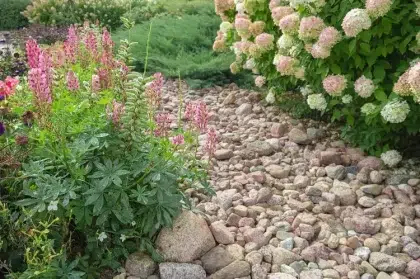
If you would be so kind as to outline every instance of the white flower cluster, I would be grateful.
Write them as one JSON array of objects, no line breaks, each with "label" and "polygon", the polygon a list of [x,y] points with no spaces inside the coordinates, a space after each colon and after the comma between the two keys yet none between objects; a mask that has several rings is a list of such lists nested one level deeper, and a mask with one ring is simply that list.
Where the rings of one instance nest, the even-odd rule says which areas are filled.
[{"label": "white flower cluster", "polygon": [[310,94],[307,99],[307,103],[311,109],[322,111],[324,111],[327,107],[327,102],[323,94]]},{"label": "white flower cluster", "polygon": [[386,104],[381,110],[381,114],[385,121],[392,123],[400,123],[404,122],[406,118],[410,111],[410,108],[408,104],[405,100],[401,100],[395,99]]},{"label": "white flower cluster", "polygon": [[279,39],[277,43],[277,45],[281,52],[282,51],[283,51],[282,54],[288,54],[288,51],[294,46],[296,42],[293,36],[291,36],[287,34],[283,34]]},{"label": "white flower cluster", "polygon": [[267,103],[272,104],[274,104],[276,99],[275,98],[274,90],[272,89],[270,89],[268,95],[267,93],[266,99],[265,99]]},{"label": "white flower cluster", "polygon": [[307,96],[313,93],[313,91],[309,85],[307,85],[305,86],[300,88],[300,91],[303,96]]},{"label": "white flower cluster", "polygon": [[352,96],[347,94],[348,95],[344,95],[342,98],[342,102],[345,104],[348,104],[352,102],[353,98]]},{"label": "white flower cluster", "polygon": [[381,154],[381,158],[385,165],[390,166],[388,167],[393,167],[397,166],[400,161],[402,160],[402,156],[401,155],[398,151],[394,150],[390,150]]},{"label": "white flower cluster", "polygon": [[361,108],[361,112],[364,114],[368,115],[372,115],[375,111],[377,107],[377,106],[372,103],[365,103]]}]

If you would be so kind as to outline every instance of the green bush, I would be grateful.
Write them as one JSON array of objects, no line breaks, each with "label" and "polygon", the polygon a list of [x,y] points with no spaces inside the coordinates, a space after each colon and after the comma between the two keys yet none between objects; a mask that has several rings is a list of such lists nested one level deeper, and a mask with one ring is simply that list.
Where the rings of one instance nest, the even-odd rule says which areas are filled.
[{"label": "green bush", "polygon": [[[418,61],[420,50],[420,9],[418,1],[405,0],[385,1],[361,0],[302,1],[262,0],[248,0],[237,2],[216,0],[218,13],[224,21],[214,45],[216,50],[225,51],[231,46],[237,55],[236,60],[232,65],[233,73],[245,68],[262,74],[255,81],[261,86],[265,84],[271,89],[267,99],[274,101],[273,93],[279,94],[300,88],[308,105],[319,113],[330,115],[332,121],[339,121],[346,124],[343,134],[345,138],[355,143],[371,153],[378,155],[391,148],[399,147],[409,135],[420,135],[420,90],[416,84],[420,78],[420,65]],[[411,75],[411,82],[406,78]]]},{"label": "green bush", "polygon": [[[211,51],[214,35],[218,28],[220,23],[220,19],[214,15],[212,3],[203,3],[190,10],[194,14],[186,14],[182,16],[172,15],[164,15],[156,17],[151,21],[152,25],[149,47],[149,51],[147,63],[147,72],[162,72],[165,76],[172,77],[176,77],[180,74],[182,78],[187,80],[190,84],[196,87],[209,85],[215,83],[222,83],[230,81],[232,76],[229,72],[229,66],[234,57],[232,54],[216,54]],[[135,63],[137,70],[143,70],[145,65],[146,51],[148,42],[147,39],[150,29],[150,22],[136,25],[131,32],[131,38],[135,41],[139,43],[133,47],[133,55],[137,59]],[[118,41],[129,36],[128,31],[118,31],[114,36],[115,41]]]},{"label": "green bush", "polygon": [[30,2],[30,0],[0,0],[0,30],[9,30],[23,27],[27,25],[28,23],[27,19],[21,14],[25,9]]}]

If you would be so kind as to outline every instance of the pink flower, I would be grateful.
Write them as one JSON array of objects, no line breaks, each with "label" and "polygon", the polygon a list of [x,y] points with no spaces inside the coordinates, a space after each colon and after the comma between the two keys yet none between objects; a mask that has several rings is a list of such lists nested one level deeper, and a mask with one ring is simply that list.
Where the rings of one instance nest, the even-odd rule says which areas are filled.
[{"label": "pink flower", "polygon": [[226,49],[226,45],[224,40],[215,40],[213,46],[213,50],[216,52],[221,52],[225,50]]},{"label": "pink flower", "polygon": [[52,103],[51,89],[48,81],[47,74],[43,72],[41,68],[34,68],[28,71],[28,81],[30,89],[33,91],[37,104]]},{"label": "pink flower", "polygon": [[281,56],[278,58],[278,62],[276,65],[277,70],[282,76],[287,75],[294,75],[295,71],[295,67],[297,63],[296,59],[292,58],[294,57],[286,56]]},{"label": "pink flower", "polygon": [[250,31],[252,35],[256,36],[264,32],[265,24],[263,21],[255,21],[257,22],[253,22],[249,27],[249,31]]},{"label": "pink flower", "polygon": [[176,145],[180,145],[184,144],[185,140],[184,141],[184,136],[181,134],[174,136],[171,140],[172,144]]},{"label": "pink flower", "polygon": [[67,38],[67,42],[72,45],[76,46],[78,45],[78,41],[77,30],[75,26],[73,25],[72,24],[69,28]]},{"label": "pink flower", "polygon": [[112,81],[112,75],[111,71],[105,68],[101,68],[98,70],[98,74],[100,83],[100,88],[102,89],[106,89],[111,87]]},{"label": "pink flower", "polygon": [[341,75],[328,75],[323,81],[323,87],[326,91],[326,92],[332,96],[340,96],[347,86],[347,81],[345,77]]},{"label": "pink flower", "polygon": [[212,126],[207,132],[207,138],[206,143],[204,149],[210,158],[213,156],[216,150],[217,140],[217,136],[216,131]]},{"label": "pink flower", "polygon": [[300,22],[300,19],[299,14],[295,13],[293,13],[282,18],[279,23],[279,26],[282,32],[292,35],[298,33],[299,26]]},{"label": "pink flower", "polygon": [[234,24],[234,26],[240,35],[243,34],[249,34],[249,28],[251,24],[251,22],[249,19],[240,17],[236,17]]},{"label": "pink flower", "polygon": [[341,35],[339,31],[336,28],[332,27],[325,27],[321,32],[319,37],[318,44],[319,46],[325,48],[330,49],[341,40]]},{"label": "pink flower", "polygon": [[367,98],[371,96],[373,93],[375,89],[375,86],[372,80],[367,78],[363,75],[355,81],[354,86],[355,91],[359,96],[363,98]]},{"label": "pink flower", "polygon": [[26,43],[26,50],[28,62],[28,64],[31,69],[33,68],[37,68],[38,66],[39,60],[39,56],[41,51],[37,43],[34,39],[29,39]]},{"label": "pink flower", "polygon": [[294,9],[288,6],[278,6],[271,10],[271,15],[275,24],[278,25],[279,25],[280,20],[281,20],[286,16],[294,13]]},{"label": "pink flower", "polygon": [[391,8],[393,0],[366,0],[365,6],[368,13],[371,17],[376,18],[381,17],[388,13],[388,12]]},{"label": "pink flower", "polygon": [[66,78],[66,82],[68,90],[73,92],[78,90],[79,88],[79,81],[77,76],[76,75],[73,71],[69,71],[67,74]]},{"label": "pink flower", "polygon": [[120,120],[125,111],[125,106],[115,100],[113,100],[111,110],[107,107],[107,114],[109,119],[111,119],[114,125],[114,126],[119,127],[120,125]]},{"label": "pink flower", "polygon": [[100,77],[97,75],[92,75],[91,82],[91,87],[93,92],[97,92],[100,91],[101,87],[100,82]]},{"label": "pink flower", "polygon": [[315,58],[324,59],[330,56],[331,53],[329,48],[323,47],[318,43],[315,43],[310,50],[310,52],[314,59]]},{"label": "pink flower", "polygon": [[97,52],[98,54],[97,45],[97,41],[95,33],[93,31],[89,31],[87,35],[85,40],[85,44],[86,48],[92,57],[95,59],[97,58]]},{"label": "pink flower", "polygon": [[399,78],[398,81],[394,84],[393,91],[394,92],[399,95],[402,96],[407,96],[411,95],[411,87],[408,81],[409,71],[405,71]]},{"label": "pink flower", "polygon": [[416,96],[419,96],[420,94],[420,62],[417,62],[416,64],[409,69],[408,81],[410,85],[411,89]]},{"label": "pink flower", "polygon": [[255,80],[255,85],[260,88],[265,85],[266,81],[265,77],[263,76],[257,76]]},{"label": "pink flower", "polygon": [[102,39],[102,46],[105,51],[110,52],[112,53],[112,49],[114,45],[114,42],[113,42],[110,34],[106,28],[103,28]]},{"label": "pink flower", "polygon": [[221,15],[219,16],[223,15],[227,11],[235,8],[235,4],[233,0],[215,0],[215,8],[216,14]]},{"label": "pink flower", "polygon": [[266,33],[261,33],[263,34],[258,35],[255,39],[256,44],[258,45],[260,49],[264,50],[264,51],[272,49],[274,45],[274,36],[270,34]]},{"label": "pink flower", "polygon": [[310,17],[305,17],[301,19],[299,30],[299,38],[302,40],[307,40],[318,39],[319,36],[325,25],[322,19],[318,17],[314,16],[308,16]]},{"label": "pink flower", "polygon": [[68,32],[67,39],[64,43],[64,50],[67,60],[71,63],[75,63],[76,61],[76,57],[79,44],[79,42],[75,26],[73,25],[69,28]]},{"label": "pink flower", "polygon": [[279,6],[281,2],[281,0],[270,0],[269,7],[270,10],[273,10],[274,8]]},{"label": "pink flower", "polygon": [[192,120],[194,116],[195,110],[195,104],[191,102],[188,102],[185,107],[184,115],[184,119],[186,119],[188,121]]},{"label": "pink flower", "polygon": [[146,93],[145,93],[148,99],[149,105],[150,105],[155,108],[159,107],[161,99],[163,85],[164,83],[164,79],[162,74],[160,73],[155,73],[153,77],[154,77],[154,80],[147,85],[146,89]]},{"label": "pink flower", "polygon": [[154,132],[155,136],[157,136],[166,137],[168,132],[170,128],[170,125],[172,121],[169,114],[167,113],[159,113],[156,117],[156,121],[157,127]]},{"label": "pink flower", "polygon": [[14,94],[16,86],[18,85],[19,81],[18,79],[7,76],[4,82],[2,81],[0,81],[0,95],[1,99],[2,99],[11,95]]},{"label": "pink flower", "polygon": [[361,32],[370,28],[372,23],[370,18],[366,10],[362,9],[353,9],[348,12],[343,20],[342,25],[342,27],[347,37],[355,37]]},{"label": "pink flower", "polygon": [[207,105],[203,102],[199,102],[195,107],[194,119],[194,123],[197,128],[198,129],[202,132],[206,131],[208,123],[209,117],[209,112],[207,108]]}]

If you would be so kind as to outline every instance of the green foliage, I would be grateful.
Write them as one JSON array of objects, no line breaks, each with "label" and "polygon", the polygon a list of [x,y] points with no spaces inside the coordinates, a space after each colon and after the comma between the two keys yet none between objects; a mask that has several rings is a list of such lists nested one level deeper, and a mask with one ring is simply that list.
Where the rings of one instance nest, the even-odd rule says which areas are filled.
[{"label": "green foliage", "polygon": [[0,0],[0,30],[9,30],[23,27],[27,25],[28,23],[27,19],[21,14],[25,9],[30,2],[30,0]]},{"label": "green foliage", "polygon": [[[318,38],[301,40],[297,33],[291,35],[294,41],[293,46],[287,50],[279,48],[277,44],[268,51],[259,51],[255,54],[249,51],[237,56],[235,66],[241,69],[249,58],[254,59],[256,66],[254,70],[259,72],[266,78],[268,87],[273,89],[278,94],[309,86],[313,93],[322,93],[328,103],[326,111],[331,117],[331,121],[339,121],[347,126],[343,130],[344,137],[372,154],[379,154],[391,148],[401,147],[408,136],[420,135],[420,107],[418,99],[413,93],[402,96],[397,95],[393,88],[400,76],[419,60],[419,33],[420,19],[417,4],[410,0],[394,0],[389,12],[378,18],[371,17],[372,25],[369,29],[361,31],[356,37],[344,36],[342,25],[343,19],[350,10],[365,7],[365,0],[331,0],[317,8],[312,4],[299,4],[293,8],[300,18],[315,16],[323,20],[326,26],[335,27],[343,37],[331,50],[331,54],[323,59],[315,59],[308,50],[317,42]],[[274,36],[274,42],[284,35],[278,25],[273,20],[268,0],[261,1],[245,1],[250,22],[261,21],[265,22],[264,32]],[[386,121],[381,114],[382,108],[394,99],[405,100],[410,107],[410,113],[402,123],[391,123]],[[304,79],[291,75],[281,75],[274,64],[277,55],[293,56],[298,66],[305,70]],[[347,81],[347,88],[337,96],[326,94],[322,81],[329,75],[343,75]],[[364,99],[355,92],[354,82],[362,76],[371,79],[375,86],[374,94]],[[226,39],[218,38],[229,47],[241,39],[245,39],[233,28],[226,32]],[[372,115],[367,116],[361,113],[361,107],[368,102],[374,104],[377,108]],[[233,23],[235,15],[233,8],[225,12],[223,16]],[[345,95],[353,97],[351,103],[344,103],[341,98]],[[246,39],[253,45],[255,42],[255,34]],[[279,5],[289,5],[286,0]],[[294,101],[287,107],[294,107]],[[302,114],[296,112],[297,116]]]}]

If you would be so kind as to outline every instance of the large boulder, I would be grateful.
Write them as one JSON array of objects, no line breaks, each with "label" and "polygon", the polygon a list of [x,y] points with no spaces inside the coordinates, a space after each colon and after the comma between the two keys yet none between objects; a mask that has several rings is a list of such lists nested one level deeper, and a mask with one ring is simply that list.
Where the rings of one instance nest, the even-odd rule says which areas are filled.
[{"label": "large boulder", "polygon": [[180,216],[176,218],[172,228],[166,228],[162,229],[157,238],[156,245],[165,260],[173,262],[191,262],[201,257],[211,249],[216,246],[216,244],[212,234],[205,220],[201,217],[189,211],[184,211]]},{"label": "large boulder", "polygon": [[176,278],[189,279],[206,279],[206,273],[202,266],[193,264],[185,263],[162,263],[159,265],[160,279],[172,279]]},{"label": "large boulder", "polygon": [[201,259],[203,266],[207,273],[212,274],[223,268],[228,265],[234,261],[235,261],[235,257],[230,254],[224,247],[220,246],[216,246],[216,247],[212,249],[204,255]]}]

